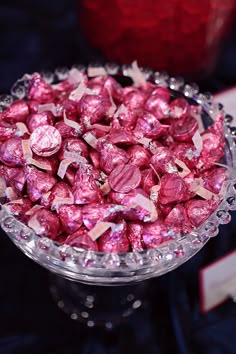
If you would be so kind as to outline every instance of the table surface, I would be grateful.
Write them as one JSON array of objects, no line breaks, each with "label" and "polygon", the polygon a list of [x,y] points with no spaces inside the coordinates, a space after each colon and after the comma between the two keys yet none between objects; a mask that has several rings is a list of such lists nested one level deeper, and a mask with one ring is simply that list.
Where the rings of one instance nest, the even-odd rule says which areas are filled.
[{"label": "table surface", "polygon": [[[50,296],[48,285],[48,273],[21,253],[1,231],[0,240],[0,354],[25,353],[49,353],[118,354],[142,353],[151,354],[235,354],[236,305],[230,301],[206,315],[200,313],[198,302],[198,269],[235,248],[236,217],[233,216],[232,223],[221,228],[220,236],[211,240],[201,252],[183,266],[167,275],[150,281],[151,292],[149,308],[139,312],[111,333],[96,329],[89,329],[72,321],[59,311]],[[16,78],[27,72],[78,63],[86,63],[102,58],[96,51],[88,46],[85,39],[80,33],[77,26],[76,4],[73,0],[40,1],[21,0],[12,2],[1,0],[0,8],[0,92],[7,92]],[[216,70],[211,77],[198,83],[202,89],[216,92],[236,84],[236,48],[235,39],[236,28],[226,41]]]}]

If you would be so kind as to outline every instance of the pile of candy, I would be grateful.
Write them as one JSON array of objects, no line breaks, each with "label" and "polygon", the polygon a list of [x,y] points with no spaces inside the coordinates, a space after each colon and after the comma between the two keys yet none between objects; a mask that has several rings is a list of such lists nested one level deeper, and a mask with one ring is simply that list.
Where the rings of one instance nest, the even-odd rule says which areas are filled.
[{"label": "pile of candy", "polygon": [[227,187],[227,167],[218,163],[224,155],[223,117],[219,115],[212,126],[204,130],[201,118],[201,106],[191,105],[184,97],[176,98],[170,90],[146,81],[137,64],[135,62],[128,71],[134,85],[123,87],[102,69],[90,68],[87,75],[75,69],[71,70],[67,79],[51,86],[38,74],[26,75],[23,79],[27,84],[27,98],[15,101],[0,114],[0,194],[2,205],[19,220],[34,230],[36,234],[45,236],[55,241],[90,250],[109,252],[123,252],[153,248],[176,237],[181,237],[203,223],[220,203]]}]

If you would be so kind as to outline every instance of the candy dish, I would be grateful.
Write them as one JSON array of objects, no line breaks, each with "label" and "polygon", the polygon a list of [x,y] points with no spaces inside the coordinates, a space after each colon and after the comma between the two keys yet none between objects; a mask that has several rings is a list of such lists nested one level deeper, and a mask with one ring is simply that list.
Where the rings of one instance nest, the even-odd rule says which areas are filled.
[{"label": "candy dish", "polygon": [[[28,227],[18,220],[2,205],[0,212],[0,222],[2,228],[17,247],[33,260],[53,273],[64,278],[55,278],[52,292],[56,300],[64,304],[60,297],[64,291],[60,292],[59,288],[64,289],[72,286],[76,287],[76,283],[71,283],[67,280],[92,285],[107,285],[111,286],[120,285],[131,285],[141,281],[162,275],[178,267],[196,254],[207,242],[211,238],[217,236],[219,229],[219,225],[230,222],[230,211],[236,210],[235,171],[236,164],[235,151],[235,130],[230,125],[232,118],[224,112],[222,105],[213,103],[210,94],[199,94],[197,84],[185,84],[182,79],[170,77],[165,73],[154,72],[148,69],[141,69],[143,77],[149,82],[155,85],[160,89],[168,87],[173,98],[184,98],[193,105],[201,108],[201,123],[206,128],[211,125],[220,116],[224,118],[224,137],[225,141],[224,156],[221,162],[228,172],[227,184],[221,201],[218,206],[202,224],[180,237],[178,233],[170,232],[169,241],[152,248],[139,251],[138,249],[131,252],[115,253],[98,252],[70,246],[36,234],[32,228]],[[130,83],[130,67],[126,65],[121,67],[114,64],[108,64],[104,66],[91,65],[87,68],[79,66],[76,67],[77,73],[92,72],[109,74],[114,77],[125,86],[127,82]],[[16,99],[22,99],[26,96],[27,84],[27,75],[22,79],[17,81],[13,86],[10,95],[0,96],[0,106],[3,112]],[[44,80],[51,84],[57,84],[66,79],[70,71],[64,68],[50,73],[41,73]],[[115,177],[112,181],[114,188],[126,193],[126,186],[118,184],[115,178],[125,169],[128,174],[130,169],[120,167],[113,170]],[[133,166],[132,175],[132,183],[135,185],[139,183],[139,178]],[[35,150],[39,149],[40,141],[35,137],[33,146]],[[69,305],[65,311],[69,313],[77,313],[74,319],[78,319],[78,312],[71,310]],[[48,149],[58,149],[57,145],[53,146],[51,140]],[[43,152],[44,156],[51,152],[45,148]],[[138,231],[135,227],[132,231],[134,236]],[[33,126],[34,132],[42,128]],[[138,289],[142,292],[143,286],[137,285]],[[78,298],[80,297],[78,289],[76,293]],[[173,114],[178,114],[178,109]],[[43,130],[40,134],[44,134]]]}]

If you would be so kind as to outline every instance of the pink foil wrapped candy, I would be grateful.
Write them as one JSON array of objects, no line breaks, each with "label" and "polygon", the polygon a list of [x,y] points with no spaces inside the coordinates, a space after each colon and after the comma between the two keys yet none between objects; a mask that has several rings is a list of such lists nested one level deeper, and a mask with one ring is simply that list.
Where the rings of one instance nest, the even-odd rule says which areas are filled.
[{"label": "pink foil wrapped candy", "polygon": [[35,129],[41,126],[46,125],[53,125],[55,120],[55,119],[51,111],[45,111],[41,113],[37,113],[29,115],[26,120],[26,124],[30,133],[33,133]]},{"label": "pink foil wrapped candy", "polygon": [[105,232],[98,240],[98,243],[99,251],[111,253],[129,252],[130,246],[129,241],[126,235],[126,224],[123,220],[122,222],[116,224],[114,228]]},{"label": "pink foil wrapped candy", "polygon": [[88,205],[85,205],[82,209],[82,217],[84,225],[90,230],[99,222],[104,221],[113,221],[122,213],[120,212],[124,210],[124,207],[118,204],[114,204],[108,203],[104,204],[92,203]]},{"label": "pink foil wrapped candy", "polygon": [[[118,109],[115,115],[116,119],[117,119],[121,126],[133,129],[136,123],[137,119],[137,112],[133,111],[131,108],[124,106],[126,105],[121,105]],[[113,120],[114,122],[114,117]]]},{"label": "pink foil wrapped candy", "polygon": [[61,146],[62,140],[61,136],[58,130],[52,126],[50,125],[42,125],[44,126],[40,126],[34,130],[30,137],[30,142],[31,148],[34,153],[39,156],[47,157],[53,155],[58,152]]},{"label": "pink foil wrapped candy", "polygon": [[135,88],[129,88],[127,87],[123,89],[123,104],[127,107],[133,110],[138,110],[143,109],[145,102],[146,98],[146,94]]},{"label": "pink foil wrapped candy", "polygon": [[199,154],[193,144],[187,143],[180,143],[172,146],[173,155],[177,158],[185,163],[190,170],[195,170],[199,162]]},{"label": "pink foil wrapped candy", "polygon": [[170,103],[169,110],[170,117],[177,119],[184,118],[188,114],[189,110],[189,105],[186,99],[182,98],[177,98]]},{"label": "pink foil wrapped candy", "polygon": [[155,154],[151,157],[150,162],[158,173],[164,174],[165,173],[176,173],[178,170],[175,163],[175,159],[172,152],[166,147],[157,147],[155,151]]},{"label": "pink foil wrapped candy", "polygon": [[42,196],[41,203],[44,207],[49,208],[57,210],[61,206],[59,205],[69,204],[73,204],[74,201],[71,189],[66,183],[62,182],[57,182],[53,187],[50,192],[50,194],[46,193]]},{"label": "pink foil wrapped candy", "polygon": [[169,129],[169,131],[171,135],[176,141],[185,142],[191,141],[192,138],[195,132],[197,131],[198,127],[198,123],[195,118],[189,115],[183,118],[181,118],[174,120],[173,121]]},{"label": "pink foil wrapped candy", "polygon": [[54,98],[54,93],[52,88],[50,84],[46,83],[42,77],[37,73],[34,73],[30,79],[28,89],[27,96],[29,100],[34,100],[42,104],[43,103],[53,102]]},{"label": "pink foil wrapped candy", "polygon": [[189,232],[193,229],[192,225],[191,225],[187,216],[187,213],[185,209],[181,204],[177,204],[170,212],[165,219],[165,224],[170,227],[175,228],[175,230],[178,230],[181,234],[185,234]]},{"label": "pink foil wrapped candy", "polygon": [[124,146],[131,145],[135,144],[135,139],[133,135],[133,132],[128,128],[119,127],[119,128],[116,129],[116,128],[111,129],[111,130],[108,137],[110,143],[119,145],[120,146]]},{"label": "pink foil wrapped candy", "polygon": [[14,101],[10,106],[6,108],[2,114],[0,116],[0,120],[4,120],[12,124],[14,123],[21,122],[25,122],[26,119],[30,113],[29,108],[29,107],[26,101],[22,100],[16,100],[18,101]]},{"label": "pink foil wrapped candy", "polygon": [[142,171],[141,172],[141,186],[144,191],[148,194],[150,193],[151,188],[158,184],[159,181],[158,178],[152,168],[149,168]]},{"label": "pink foil wrapped candy", "polygon": [[111,106],[111,103],[107,94],[107,96],[101,95],[89,95],[87,94],[83,96],[78,105],[78,113],[80,116],[83,123],[86,127],[87,118],[89,124],[93,124],[97,122],[107,115]]},{"label": "pink foil wrapped candy", "polygon": [[22,143],[22,139],[20,138],[11,138],[7,140],[0,146],[0,158],[1,162],[8,166],[13,167],[23,166],[25,161],[23,154]]},{"label": "pink foil wrapped candy", "polygon": [[3,121],[1,121],[0,124],[0,141],[5,141],[12,137],[13,137],[18,134],[17,130],[17,126]]},{"label": "pink foil wrapped candy", "polygon": [[60,134],[63,139],[70,138],[77,138],[81,136],[82,130],[82,125],[79,127],[81,127],[80,130],[76,130],[75,128],[68,126],[70,125],[65,124],[65,122],[61,120],[62,121],[58,121],[55,125],[55,127],[59,132]]},{"label": "pink foil wrapped candy", "polygon": [[83,227],[82,226],[79,230],[72,234],[67,237],[65,241],[65,244],[67,244],[73,247],[79,248],[87,250],[98,251],[98,249],[97,242],[92,240],[89,236],[87,230]]},{"label": "pink foil wrapped candy", "polygon": [[158,216],[157,210],[153,202],[149,198],[147,194],[141,189],[135,189],[126,194],[122,193],[110,192],[109,195],[109,199],[113,202],[127,207],[121,212],[123,217],[128,220],[139,221],[147,222],[152,221],[152,222],[156,220]]},{"label": "pink foil wrapped candy", "polygon": [[[60,160],[66,159],[70,160],[71,158],[72,160],[71,166],[77,168],[78,168],[80,164],[80,160],[86,162],[86,158],[90,155],[89,154],[88,148],[85,142],[79,139],[73,138],[66,138],[62,143],[58,156]],[[81,160],[82,159],[80,157],[85,158]]]},{"label": "pink foil wrapped candy", "polygon": [[183,201],[185,197],[187,190],[187,188],[183,179],[177,174],[165,174],[161,179],[160,185],[159,198],[158,199],[160,203],[165,205],[168,204],[177,203]]},{"label": "pink foil wrapped candy", "polygon": [[214,168],[211,170],[209,170],[204,173],[202,179],[203,177],[203,186],[207,189],[211,191],[213,193],[218,194],[227,178],[227,172],[225,168]]},{"label": "pink foil wrapped candy", "polygon": [[211,214],[216,208],[217,208],[218,204],[216,201],[212,200],[201,200],[193,199],[189,201],[188,201],[185,206],[188,217],[190,221],[195,227],[199,227]]},{"label": "pink foil wrapped candy", "polygon": [[141,174],[139,168],[134,165],[129,164],[123,165],[125,164],[121,164],[116,167],[111,173],[108,178],[108,181],[111,188],[115,191],[121,193],[127,193],[139,186],[139,185],[141,181]]},{"label": "pink foil wrapped candy", "polygon": [[72,192],[74,196],[74,203],[77,204],[84,204],[95,203],[101,200],[101,193],[99,188],[92,174],[91,175],[91,170],[89,169],[85,166],[80,166],[76,173],[74,183],[74,185],[72,189]]},{"label": "pink foil wrapped candy", "polygon": [[80,206],[74,205],[61,205],[59,208],[58,213],[62,227],[66,233],[71,234],[72,234],[78,231],[82,224],[82,210]]},{"label": "pink foil wrapped candy", "polygon": [[31,201],[35,202],[41,198],[43,194],[49,192],[56,183],[57,182],[55,178],[45,172],[39,171],[37,168],[28,166],[24,168],[24,172],[26,177],[27,185],[27,193]]},{"label": "pink foil wrapped candy", "polygon": [[34,230],[37,235],[39,235],[47,237],[53,240],[55,240],[58,235],[60,234],[61,230],[61,228],[58,216],[52,212],[46,209],[43,208],[36,211],[36,212],[32,214],[28,221],[28,226]]},{"label": "pink foil wrapped candy", "polygon": [[119,148],[112,144],[105,141],[99,141],[98,148],[98,150],[100,154],[100,168],[106,173],[110,174],[114,168],[118,165],[127,163],[129,159],[128,153],[124,150]]},{"label": "pink foil wrapped candy", "polygon": [[127,151],[130,158],[129,159],[129,163],[142,169],[147,167],[150,165],[150,161],[151,155],[148,150],[143,147],[139,145],[132,145]]},{"label": "pink foil wrapped candy", "polygon": [[5,176],[7,184],[12,187],[13,187],[16,192],[16,194],[17,192],[20,196],[23,191],[26,182],[26,178],[24,172],[22,168],[16,168],[12,167],[14,168],[6,168],[5,172]]},{"label": "pink foil wrapped candy", "polygon": [[141,138],[144,137],[156,139],[162,135],[164,130],[162,126],[157,117],[147,111],[145,112],[146,111],[142,112],[137,120],[136,125],[134,131],[134,133],[137,138]]},{"label": "pink foil wrapped candy", "polygon": [[169,105],[166,100],[167,99],[163,99],[159,94],[152,94],[147,100],[145,104],[145,109],[149,112],[153,114],[157,119],[162,119],[167,117],[169,112]]},{"label": "pink foil wrapped candy", "polygon": [[158,220],[153,223],[149,223],[143,227],[143,232],[142,236],[143,242],[146,248],[155,248],[162,243],[168,229],[167,228],[163,221],[159,220]]},{"label": "pink foil wrapped candy", "polygon": [[14,201],[11,201],[4,205],[8,212],[12,213],[14,217],[23,222],[26,223],[28,219],[27,212],[31,209],[32,205],[32,202],[26,197],[22,197],[24,198],[20,198]]},{"label": "pink foil wrapped candy", "polygon": [[143,226],[141,223],[135,222],[130,222],[128,223],[127,224],[127,236],[132,248],[132,250],[141,251],[144,249],[143,241],[142,236],[143,230]]}]

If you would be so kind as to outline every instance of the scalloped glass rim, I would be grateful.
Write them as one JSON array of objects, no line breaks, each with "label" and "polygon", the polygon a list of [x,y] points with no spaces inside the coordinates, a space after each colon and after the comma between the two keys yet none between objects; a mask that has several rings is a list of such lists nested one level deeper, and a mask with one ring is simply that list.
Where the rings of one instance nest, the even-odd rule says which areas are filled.
[{"label": "scalloped glass rim", "polygon": [[[199,227],[189,234],[182,237],[161,245],[154,249],[115,254],[90,251],[59,244],[47,238],[36,235],[34,231],[17,220],[3,206],[0,212],[0,221],[3,229],[17,246],[32,259],[46,268],[69,279],[90,284],[109,285],[119,285],[142,280],[161,275],[176,268],[188,260],[202,248],[210,238],[216,236],[219,231],[218,225],[229,223],[231,218],[228,211],[236,209],[236,193],[235,186],[236,180],[234,172],[236,165],[235,140],[234,130],[230,128],[229,116],[224,113],[222,105],[213,103],[212,98],[209,94],[198,93],[198,87],[194,84],[185,84],[182,78],[171,78],[165,73],[154,72],[148,68],[141,68],[147,80],[178,92],[203,107],[204,111],[211,117],[220,111],[224,115],[225,119],[226,159],[230,161],[230,168],[229,185],[224,198],[219,206],[211,216]],[[14,84],[10,95],[0,96],[0,107],[5,108],[16,98],[24,98],[24,89],[21,78]],[[120,67],[114,63],[109,63],[104,66],[107,73],[111,75],[120,75],[127,76],[127,65]],[[68,68],[56,69],[54,73],[43,73],[51,84],[56,77],[59,81],[65,79],[69,72]],[[87,69],[82,66],[73,66],[82,71]],[[99,66],[97,63],[90,66]]]}]

